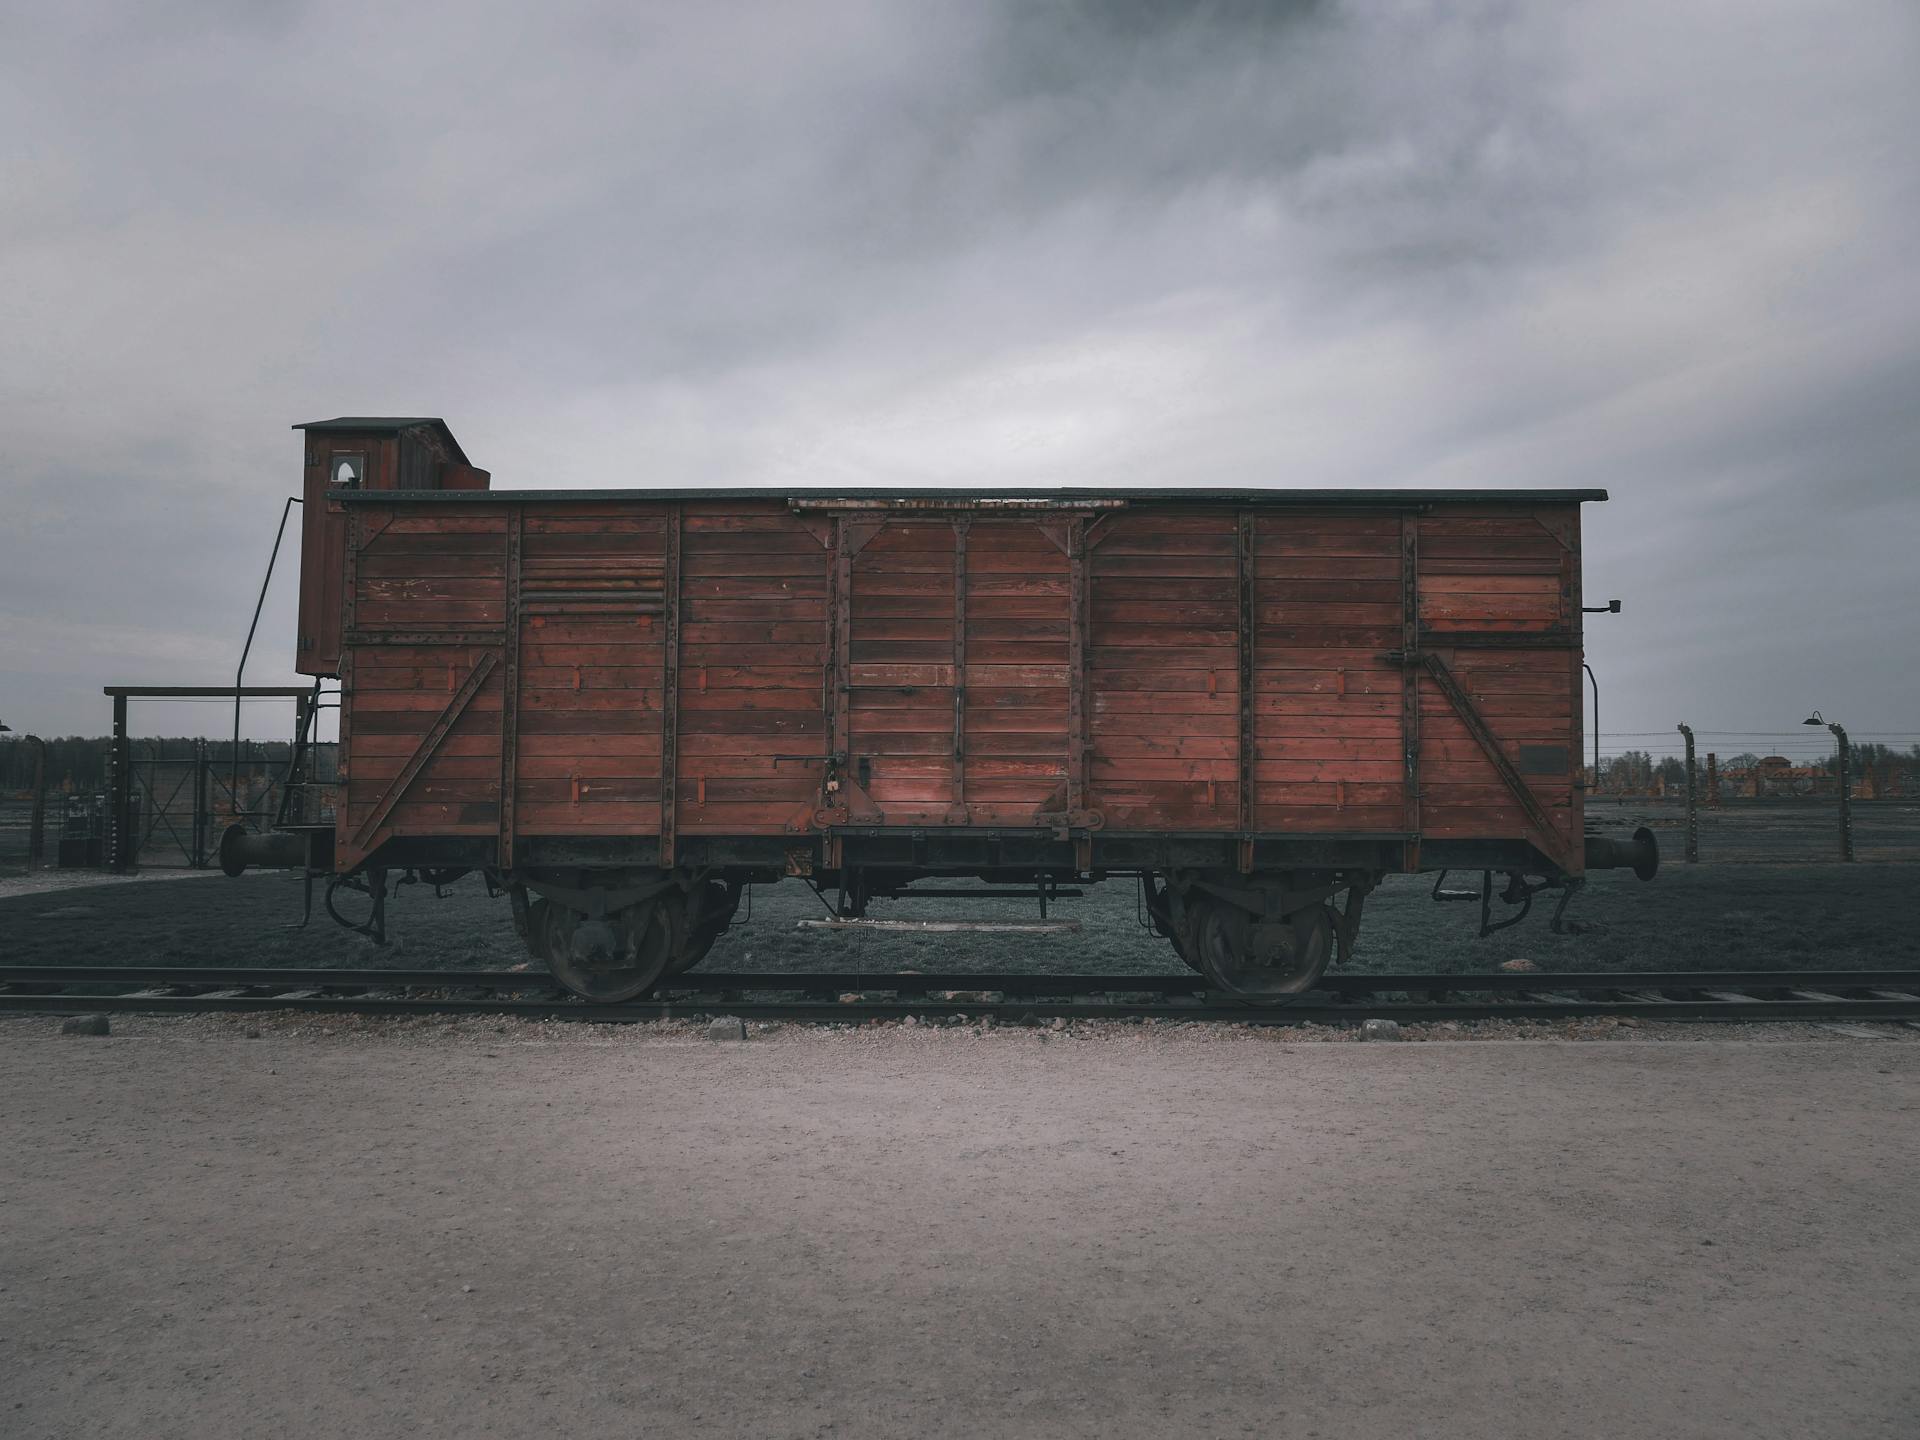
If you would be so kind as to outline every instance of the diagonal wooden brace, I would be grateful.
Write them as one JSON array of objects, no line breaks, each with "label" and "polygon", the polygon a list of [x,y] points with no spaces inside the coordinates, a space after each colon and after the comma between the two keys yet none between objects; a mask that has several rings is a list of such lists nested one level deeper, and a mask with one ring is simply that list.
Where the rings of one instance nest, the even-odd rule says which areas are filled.
[{"label": "diagonal wooden brace", "polygon": [[440,747],[458,719],[498,663],[496,653],[488,652],[482,655],[418,745],[401,770],[378,799],[367,817],[354,832],[352,842],[356,849],[366,849],[368,842]]},{"label": "diagonal wooden brace", "polygon": [[1434,651],[1420,652],[1417,660],[1433,678],[1466,728],[1481,748],[1535,830],[1538,844],[1563,872],[1570,870],[1567,847],[1552,819],[1501,747],[1499,740],[1480,714],[1448,666]]}]

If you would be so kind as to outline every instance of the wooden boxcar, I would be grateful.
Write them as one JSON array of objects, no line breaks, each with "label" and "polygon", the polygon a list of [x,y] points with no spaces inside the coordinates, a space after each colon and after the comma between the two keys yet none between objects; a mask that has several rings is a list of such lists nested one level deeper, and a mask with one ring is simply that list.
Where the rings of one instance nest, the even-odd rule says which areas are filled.
[{"label": "wooden boxcar", "polygon": [[528,947],[583,996],[624,999],[697,962],[729,922],[746,884],[797,876],[830,893],[848,917],[928,876],[969,876],[1037,888],[1137,876],[1155,927],[1220,987],[1257,1000],[1297,994],[1352,945],[1363,898],[1387,873],[1458,868],[1507,876],[1505,900],[1576,885],[1590,864],[1652,865],[1651,836],[1623,846],[1583,834],[1580,507],[1604,491],[491,491],[439,420],[344,420],[307,425],[300,670],[340,679],[343,786],[334,827],[313,837],[312,863],[339,878],[411,867],[432,876],[480,868],[507,892]]}]

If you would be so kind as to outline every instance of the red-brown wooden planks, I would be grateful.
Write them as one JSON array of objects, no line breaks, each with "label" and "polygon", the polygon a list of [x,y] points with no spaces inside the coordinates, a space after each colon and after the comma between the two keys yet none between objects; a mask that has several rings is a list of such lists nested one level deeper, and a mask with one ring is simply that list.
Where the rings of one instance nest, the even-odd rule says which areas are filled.
[{"label": "red-brown wooden planks", "polygon": [[[1094,526],[1083,573],[1068,562],[1068,519],[892,511],[837,520],[794,512],[777,498],[686,505],[679,520],[679,638],[672,689],[664,683],[668,504],[641,500],[522,501],[516,694],[490,678],[393,810],[391,833],[480,833],[499,811],[501,774],[512,775],[517,834],[644,835],[660,827],[665,774],[679,833],[797,834],[811,830],[830,750],[839,745],[883,824],[1041,824],[1065,805],[1079,722],[1087,739],[1085,801],[1111,829],[1237,831],[1244,774],[1253,833],[1398,833],[1407,821],[1406,729],[1417,720],[1422,830],[1437,836],[1525,836],[1527,815],[1478,737],[1488,733],[1567,846],[1580,836],[1578,656],[1561,637],[1578,628],[1577,514],[1572,507],[1426,505],[1406,518],[1419,560],[1411,616],[1401,578],[1402,515],[1365,510],[1255,511],[1246,525],[1229,507],[1109,512]],[[461,680],[508,624],[507,510],[368,511],[348,599],[355,634],[348,711],[350,781],[341,823],[354,823],[404,765]],[[1441,688],[1387,658],[1410,630],[1444,659],[1474,717],[1470,726]],[[835,697],[833,537],[847,536],[842,697]],[[1073,673],[1076,575],[1086,609],[1084,675]],[[1536,649],[1478,648],[1486,636],[1539,635]],[[511,766],[501,766],[507,705],[517,716]],[[662,764],[668,718],[676,735],[673,766]],[[1241,719],[1242,664],[1251,698]]]},{"label": "red-brown wooden planks", "polygon": [[796,817],[819,805],[827,727],[825,664],[828,553],[819,535],[783,506],[732,513],[691,506],[683,522],[681,558],[684,616],[679,674],[679,757],[675,788],[677,827],[681,833],[788,834]]},{"label": "red-brown wooden planks", "polygon": [[1180,525],[1170,527],[1163,516],[1124,514],[1111,518],[1090,556],[1089,657],[1092,755],[1090,803],[1112,827],[1230,829],[1236,825],[1239,801],[1239,639],[1237,518],[1230,512],[1179,516]]}]

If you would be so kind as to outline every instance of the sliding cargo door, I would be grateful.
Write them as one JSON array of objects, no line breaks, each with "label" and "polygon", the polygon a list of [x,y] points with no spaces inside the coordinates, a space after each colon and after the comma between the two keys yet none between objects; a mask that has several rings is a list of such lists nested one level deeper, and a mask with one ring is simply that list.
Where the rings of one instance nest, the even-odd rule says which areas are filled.
[{"label": "sliding cargo door", "polygon": [[1092,701],[1091,800],[1110,830],[1228,831],[1243,834],[1401,834],[1407,818],[1401,670],[1387,655],[1402,643],[1404,607],[1400,517],[1393,513],[1181,511],[1128,513],[1095,522],[1088,559],[1091,627],[1088,679]]},{"label": "sliding cargo door", "polygon": [[842,522],[840,585],[844,588],[837,681],[845,693],[840,719],[842,799],[850,822],[881,825],[1058,824],[1066,810],[1069,751],[1069,523],[942,517],[900,519],[851,517]]}]

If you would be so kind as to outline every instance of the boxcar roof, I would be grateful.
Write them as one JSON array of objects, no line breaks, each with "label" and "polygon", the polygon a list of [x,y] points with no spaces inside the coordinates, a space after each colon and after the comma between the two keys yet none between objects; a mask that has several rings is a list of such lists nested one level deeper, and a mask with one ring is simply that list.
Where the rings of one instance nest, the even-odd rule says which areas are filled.
[{"label": "boxcar roof", "polygon": [[657,489],[445,490],[356,490],[332,497],[351,504],[470,504],[545,502],[784,500],[796,508],[931,509],[966,508],[1122,507],[1127,505],[1192,503],[1267,506],[1327,506],[1400,508],[1438,503],[1495,503],[1538,504],[1604,502],[1609,496],[1605,489],[1540,490],[1528,489],[1265,489],[1155,488],[961,489],[827,488],[780,489],[770,488]]}]

